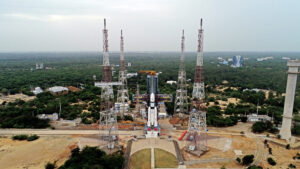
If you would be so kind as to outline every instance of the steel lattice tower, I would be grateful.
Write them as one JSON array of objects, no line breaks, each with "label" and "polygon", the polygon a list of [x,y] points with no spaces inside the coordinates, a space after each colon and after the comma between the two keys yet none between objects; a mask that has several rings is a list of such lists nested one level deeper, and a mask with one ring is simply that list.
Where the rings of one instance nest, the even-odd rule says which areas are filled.
[{"label": "steel lattice tower", "polygon": [[207,134],[206,117],[206,113],[203,107],[200,106],[201,103],[204,103],[205,99],[204,87],[203,68],[203,37],[202,20],[201,18],[200,24],[200,28],[198,32],[198,43],[197,60],[193,90],[192,99],[193,97],[193,105],[194,107],[190,113],[189,120],[187,143],[188,148],[191,152],[192,150],[198,155],[201,155],[203,152],[208,151],[207,144]]},{"label": "steel lattice tower", "polygon": [[185,39],[184,34],[184,30],[182,31],[181,46],[181,51],[180,64],[178,74],[177,88],[176,93],[174,109],[174,113],[179,115],[180,116],[181,116],[188,113],[188,102],[187,98],[186,79],[186,73],[184,63],[184,53],[185,45],[184,43]]},{"label": "steel lattice tower", "polygon": [[204,152],[208,150],[207,145],[207,135],[206,116],[206,112],[204,111],[194,109],[190,112],[189,121],[187,139],[187,145],[189,149],[193,148],[197,151]]},{"label": "steel lattice tower", "polygon": [[[102,87],[101,94],[101,103],[100,107],[101,107],[99,124],[100,136],[100,147],[106,149],[110,150],[115,148],[119,146],[118,140],[118,136],[117,115],[113,107],[113,101],[114,97],[112,87],[111,85],[107,84]],[[108,46],[108,31],[106,28],[106,21],[104,18],[103,40],[103,64],[102,81],[103,83],[107,83],[111,82],[112,79],[111,68],[109,61]]]},{"label": "steel lattice tower", "polygon": [[204,102],[205,94],[204,78],[203,69],[203,31],[202,24],[202,20],[201,18],[200,24],[200,28],[198,31],[198,42],[197,57],[196,68],[195,73],[193,90],[192,97],[193,100],[196,101],[196,108],[199,109],[199,105]]},{"label": "steel lattice tower", "polygon": [[121,29],[120,44],[120,65],[119,78],[119,82],[123,83],[118,87],[117,100],[118,103],[121,103],[120,108],[120,112],[122,117],[123,116],[125,112],[126,107],[125,107],[128,102],[129,97],[128,93],[127,84],[127,72],[125,68],[124,53],[124,40],[122,32],[122,30]]},{"label": "steel lattice tower", "polygon": [[138,96],[134,99],[137,99],[135,100],[136,104],[135,107],[137,114],[141,115],[142,119],[143,117],[144,119],[143,114],[141,114],[141,110],[140,99],[139,100],[140,93],[139,84],[137,84],[136,88],[136,92],[135,96]]}]

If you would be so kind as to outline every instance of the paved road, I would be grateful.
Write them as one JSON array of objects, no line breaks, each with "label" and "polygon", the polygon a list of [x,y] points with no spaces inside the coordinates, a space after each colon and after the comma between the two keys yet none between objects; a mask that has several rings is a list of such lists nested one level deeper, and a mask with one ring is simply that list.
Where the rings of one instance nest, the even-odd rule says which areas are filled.
[{"label": "paved road", "polygon": [[263,159],[264,161],[264,145],[262,139],[258,137],[254,138],[256,139],[257,146],[258,146],[257,150],[255,154],[254,162],[253,163],[254,165],[258,165],[260,164]]},{"label": "paved road", "polygon": [[255,165],[259,165],[264,159],[265,154],[264,145],[262,137],[264,137],[264,135],[259,135],[252,133],[250,127],[246,133],[246,136],[250,138],[252,138],[256,140],[257,148],[257,152],[256,150],[254,157],[255,155],[254,160],[252,164]]},{"label": "paved road", "polygon": [[188,165],[192,165],[200,163],[209,163],[216,162],[214,163],[221,162],[226,163],[231,162],[236,160],[233,158],[210,158],[212,159],[207,159],[195,160],[185,161],[185,164]]},{"label": "paved road", "polygon": [[[29,134],[44,135],[95,135],[99,134],[99,130],[59,130],[41,129],[0,129],[0,136],[8,136],[13,135],[24,134],[31,135]],[[118,131],[119,135],[135,135],[139,136],[143,134],[143,131],[141,130],[131,131],[127,131],[121,130],[123,131]],[[104,134],[104,131],[100,131],[103,132]]]}]

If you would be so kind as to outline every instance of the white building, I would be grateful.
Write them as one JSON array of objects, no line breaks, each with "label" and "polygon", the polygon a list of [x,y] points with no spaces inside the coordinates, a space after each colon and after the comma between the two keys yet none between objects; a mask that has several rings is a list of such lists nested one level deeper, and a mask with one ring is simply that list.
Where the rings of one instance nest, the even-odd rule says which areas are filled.
[{"label": "white building", "polygon": [[67,93],[69,89],[65,87],[61,86],[56,86],[48,88],[48,91],[54,94],[62,94]]},{"label": "white building", "polygon": [[258,58],[257,57],[257,61],[261,62],[260,61],[270,60],[274,58],[273,56],[269,56],[271,57]]},{"label": "white building", "polygon": [[290,58],[288,57],[282,57],[283,60],[290,60]]},{"label": "white building", "polygon": [[247,118],[249,122],[253,122],[264,121],[271,121],[271,117],[270,117],[266,115],[250,114],[252,115],[247,115]]},{"label": "white building", "polygon": [[177,81],[170,80],[165,83],[172,85],[173,84],[177,84]]},{"label": "white building", "polygon": [[39,87],[35,87],[35,88],[32,92],[36,95],[42,93],[44,91]]},{"label": "white building", "polygon": [[43,63],[36,63],[36,70],[44,69],[44,67]]},{"label": "white building", "polygon": [[58,117],[58,113],[54,113],[52,114],[39,114],[36,116],[40,119],[49,119],[50,121],[54,121],[58,120],[59,116]]},{"label": "white building", "polygon": [[127,78],[135,77],[138,76],[138,73],[127,73]]}]

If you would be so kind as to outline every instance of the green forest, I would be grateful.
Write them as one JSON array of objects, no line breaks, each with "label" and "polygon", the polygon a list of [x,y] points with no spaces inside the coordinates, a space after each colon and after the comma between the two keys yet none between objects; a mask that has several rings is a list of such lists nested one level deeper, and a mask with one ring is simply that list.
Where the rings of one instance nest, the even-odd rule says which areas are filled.
[{"label": "green forest", "polygon": [[[14,103],[4,103],[0,108],[0,128],[42,128],[49,127],[47,122],[37,119],[35,115],[41,113],[49,113],[58,112],[60,102],[62,105],[62,110],[61,117],[68,119],[82,118],[84,123],[88,124],[96,121],[99,117],[99,97],[101,90],[93,86],[94,82],[93,75],[96,75],[97,82],[101,80],[101,71],[102,57],[101,52],[81,52],[73,53],[69,52],[55,53],[0,53],[0,91],[3,95],[21,93],[32,95],[31,89],[38,86],[44,89],[57,85],[62,86],[67,86],[84,87],[85,89],[75,93],[70,92],[68,95],[54,96],[47,92],[40,94],[32,101],[26,102],[19,100]],[[293,59],[299,58],[299,53],[261,52],[208,52],[204,54],[204,72],[206,88],[206,94],[215,93],[221,95],[223,100],[229,97],[239,98],[244,102],[252,103],[248,106],[240,105],[229,105],[224,113],[231,116],[225,119],[220,116],[221,112],[218,106],[212,107],[208,109],[208,125],[219,126],[228,126],[236,124],[242,114],[255,112],[257,103],[261,106],[260,113],[265,114],[273,114],[274,118],[275,124],[280,124],[284,100],[280,93],[285,93],[287,61],[280,58],[285,57],[289,57]],[[161,93],[171,94],[175,95],[176,85],[165,84],[167,80],[177,80],[180,52],[147,52],[131,53],[125,53],[125,61],[132,63],[127,69],[129,73],[133,73],[143,70],[155,70],[159,73],[159,87]],[[191,95],[194,76],[196,53],[188,51],[185,55],[185,66],[187,74],[188,88],[189,95]],[[145,75],[139,75],[128,79],[128,85],[130,97],[135,93],[137,83],[140,85],[141,93],[145,92],[146,88],[146,80]],[[242,68],[234,68],[230,67],[231,61],[228,66],[220,64],[217,58],[221,57],[225,59],[231,58],[235,55],[241,55],[244,59]],[[118,77],[119,53],[110,52],[110,61],[113,66],[114,73],[113,80],[117,81]],[[242,91],[247,88],[269,89],[277,92],[277,96],[271,96],[266,100],[264,94],[259,92]],[[300,108],[300,85],[297,85],[296,92],[295,106],[294,110],[296,114]],[[216,86],[221,84],[231,87],[238,87],[238,91],[229,89],[221,93],[215,90]],[[274,59],[259,62],[255,59],[272,55]],[[43,63],[45,68],[41,70],[35,70],[35,63]],[[167,106],[169,114],[173,114],[173,103],[168,103]],[[88,105],[90,114],[81,113]],[[205,97],[207,101],[214,101],[216,98]],[[71,103],[84,102],[82,105],[71,104]],[[225,79],[228,83],[222,84]]]}]

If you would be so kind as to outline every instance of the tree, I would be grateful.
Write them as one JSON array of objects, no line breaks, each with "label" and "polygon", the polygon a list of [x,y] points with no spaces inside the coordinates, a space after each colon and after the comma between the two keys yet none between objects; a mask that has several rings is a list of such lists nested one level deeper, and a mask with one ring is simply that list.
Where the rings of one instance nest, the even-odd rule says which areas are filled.
[{"label": "tree", "polygon": [[86,147],[81,151],[80,152],[78,148],[73,149],[70,158],[58,169],[79,169],[83,168],[108,169],[121,169],[124,161],[124,159],[122,151],[119,151],[113,154],[107,155],[105,152],[101,150],[96,147]]},{"label": "tree", "polygon": [[243,157],[242,162],[243,165],[248,165],[252,163],[254,159],[254,155],[247,155]]},{"label": "tree", "polygon": [[275,166],[276,164],[276,163],[270,156],[267,160],[270,165]]},{"label": "tree", "polygon": [[252,131],[256,133],[260,133],[268,130],[270,131],[271,130],[272,132],[273,128],[273,124],[269,121],[265,121],[267,122],[255,122],[252,126]]}]

